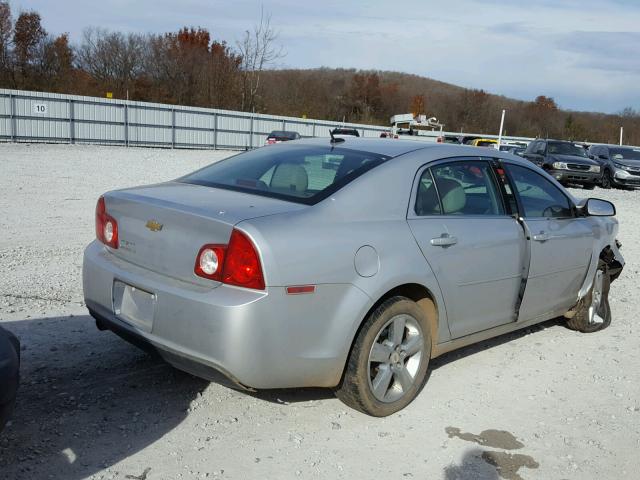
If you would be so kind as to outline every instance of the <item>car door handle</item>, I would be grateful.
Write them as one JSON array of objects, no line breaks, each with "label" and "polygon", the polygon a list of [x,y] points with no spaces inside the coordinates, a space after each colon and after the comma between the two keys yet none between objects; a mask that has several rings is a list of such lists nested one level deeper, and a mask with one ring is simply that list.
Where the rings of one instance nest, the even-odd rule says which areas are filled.
[{"label": "car door handle", "polygon": [[548,233],[542,232],[540,232],[540,233],[533,236],[533,240],[535,241],[544,242],[550,239],[551,237]]},{"label": "car door handle", "polygon": [[457,243],[457,239],[455,236],[451,236],[448,234],[443,234],[439,237],[433,238],[430,241],[431,245],[445,247],[453,245]]}]

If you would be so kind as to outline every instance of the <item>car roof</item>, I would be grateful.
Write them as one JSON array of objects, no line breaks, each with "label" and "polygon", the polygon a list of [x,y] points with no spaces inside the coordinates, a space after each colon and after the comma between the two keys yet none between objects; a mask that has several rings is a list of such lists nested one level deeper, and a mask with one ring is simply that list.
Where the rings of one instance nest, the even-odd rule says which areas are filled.
[{"label": "car roof", "polygon": [[[417,140],[392,139],[375,137],[368,138],[358,137],[341,137],[344,141],[334,143],[335,148],[358,150],[392,157],[396,157],[420,150],[430,154],[429,159],[425,158],[426,162],[441,158],[466,156],[467,157],[487,157],[490,150],[492,158],[500,158],[524,165],[532,165],[531,163],[507,152],[501,152],[497,150],[458,144],[428,142]],[[309,139],[296,140],[296,145],[332,145],[329,138],[311,138]]]}]

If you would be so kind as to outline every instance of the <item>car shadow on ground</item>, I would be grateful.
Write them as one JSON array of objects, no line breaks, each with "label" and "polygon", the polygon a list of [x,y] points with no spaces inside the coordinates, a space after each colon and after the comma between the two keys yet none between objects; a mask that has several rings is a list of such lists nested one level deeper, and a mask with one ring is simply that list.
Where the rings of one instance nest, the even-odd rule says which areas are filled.
[{"label": "car shadow on ground", "polygon": [[[2,323],[4,327],[16,334],[22,341],[21,380],[16,407],[10,423],[0,435],[0,470],[2,478],[54,478],[77,479],[85,478],[130,456],[145,448],[168,433],[186,418],[191,402],[207,387],[208,382],[176,370],[158,357],[148,355],[111,334],[98,332],[91,317],[83,315],[75,317],[55,317]],[[138,476],[141,472],[121,472]]]},{"label": "car shadow on ground", "polygon": [[431,360],[429,369],[432,370],[442,367],[452,362],[510,342],[528,335],[550,328],[563,325],[565,321],[563,318],[556,318],[519,330],[505,334],[483,341],[449,352]]}]

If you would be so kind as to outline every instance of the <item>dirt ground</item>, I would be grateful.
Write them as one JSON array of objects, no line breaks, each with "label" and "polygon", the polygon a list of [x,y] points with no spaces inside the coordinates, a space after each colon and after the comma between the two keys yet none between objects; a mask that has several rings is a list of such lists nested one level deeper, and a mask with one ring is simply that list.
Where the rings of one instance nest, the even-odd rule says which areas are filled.
[{"label": "dirt ground", "polygon": [[89,146],[0,144],[0,323],[22,339],[22,383],[13,420],[0,436],[0,479],[198,479],[399,478],[459,480],[484,479],[592,479],[637,478],[640,467],[640,328],[637,321],[639,312],[640,191],[572,190],[576,196],[598,196],[616,203],[626,268],[611,290],[612,326],[599,333],[587,335],[569,331],[560,319],[454,352],[433,361],[429,381],[419,398],[403,411],[385,419],[374,419],[344,407],[329,390],[315,389],[243,393],[187,375],[144,353],[108,332],[98,332],[82,303],[81,270],[82,250],[94,237],[94,209],[97,196],[106,190],[174,178],[230,154],[226,152],[141,149]]}]

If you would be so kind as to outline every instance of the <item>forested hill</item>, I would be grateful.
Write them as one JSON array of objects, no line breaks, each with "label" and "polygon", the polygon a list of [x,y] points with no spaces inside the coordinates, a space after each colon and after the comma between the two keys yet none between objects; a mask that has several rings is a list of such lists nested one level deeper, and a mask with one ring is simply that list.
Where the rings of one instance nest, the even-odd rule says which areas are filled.
[{"label": "forested hill", "polygon": [[420,76],[398,72],[319,68],[307,70],[271,70],[263,73],[262,108],[268,113],[340,120],[388,125],[390,115],[411,112],[434,116],[445,125],[445,130],[488,133],[497,133],[502,109],[507,109],[505,125],[506,134],[533,137],[540,136],[611,143],[618,143],[620,125],[625,128],[625,143],[640,145],[640,113],[630,108],[615,115],[587,112],[562,111],[553,99],[542,95],[529,102],[517,100],[475,89],[468,89]]}]

